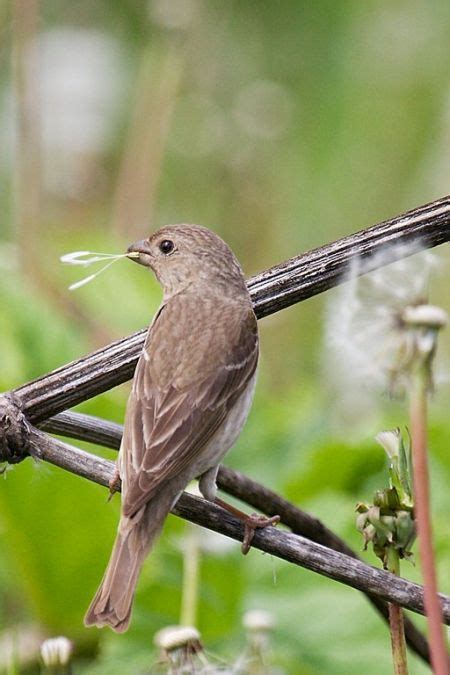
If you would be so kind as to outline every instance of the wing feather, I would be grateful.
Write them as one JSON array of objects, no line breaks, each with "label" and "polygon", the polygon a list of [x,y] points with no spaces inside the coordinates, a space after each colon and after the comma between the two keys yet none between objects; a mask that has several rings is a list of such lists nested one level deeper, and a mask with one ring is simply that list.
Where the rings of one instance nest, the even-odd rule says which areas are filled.
[{"label": "wing feather", "polygon": [[[218,300],[175,297],[166,304],[150,328],[143,354],[139,360],[127,409],[121,452],[124,515],[131,516],[154,495],[162,481],[170,480],[199,457],[209,441],[225,419],[229,411],[244,392],[255,371],[258,357],[258,340],[256,318],[249,303],[228,303],[223,307]],[[173,343],[173,336],[185,335],[182,342]],[[200,330],[202,326],[209,326],[207,331]]]}]

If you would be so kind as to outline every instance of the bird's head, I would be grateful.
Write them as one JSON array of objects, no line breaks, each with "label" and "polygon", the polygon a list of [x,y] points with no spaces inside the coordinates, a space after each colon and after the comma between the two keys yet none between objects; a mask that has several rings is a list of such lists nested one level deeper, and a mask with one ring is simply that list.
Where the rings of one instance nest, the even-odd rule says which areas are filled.
[{"label": "bird's head", "polygon": [[223,292],[227,295],[245,287],[245,280],[240,265],[229,247],[219,236],[206,228],[195,225],[170,225],[162,228],[147,238],[136,242],[129,246],[127,253],[132,260],[144,266],[151,268],[162,285],[166,297],[200,284],[204,284],[212,290]]}]

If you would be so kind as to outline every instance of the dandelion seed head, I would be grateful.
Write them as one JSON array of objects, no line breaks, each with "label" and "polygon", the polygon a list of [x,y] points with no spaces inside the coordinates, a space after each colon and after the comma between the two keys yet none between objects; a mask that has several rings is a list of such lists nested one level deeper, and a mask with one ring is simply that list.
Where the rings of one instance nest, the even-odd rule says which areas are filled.
[{"label": "dandelion seed head", "polygon": [[253,632],[270,631],[274,629],[275,625],[275,619],[272,613],[266,610],[258,609],[252,609],[245,613],[242,620],[244,627],[248,630]]},{"label": "dandelion seed head", "polygon": [[154,642],[159,651],[159,657],[158,661],[159,665],[163,667],[164,672],[177,673],[207,673],[211,675],[215,673],[223,673],[234,672],[229,670],[221,665],[217,666],[210,660],[204,650],[199,632],[194,626],[171,625],[173,626],[167,626],[156,633],[154,637]]},{"label": "dandelion seed head", "polygon": [[200,634],[196,628],[189,626],[182,626],[176,625],[174,626],[167,626],[157,632],[154,637],[154,642],[157,647],[166,651],[171,651],[188,645],[192,642],[200,642]]},{"label": "dandelion seed head", "polygon": [[[445,312],[427,304],[431,274],[439,267],[439,260],[435,254],[420,250],[417,244],[409,245],[389,245],[368,260],[357,259],[350,268],[347,280],[332,295],[327,307],[325,337],[325,379],[332,392],[338,417],[351,423],[361,420],[365,422],[378,413],[379,406],[375,398],[381,391],[393,395],[402,394],[408,385],[408,366],[414,356],[417,344],[413,331],[409,330],[411,322],[426,317],[442,325],[445,321]],[[430,347],[424,341],[423,348]]]},{"label": "dandelion seed head", "polygon": [[73,650],[73,643],[66,637],[60,636],[58,637],[48,639],[43,642],[40,649],[42,660],[45,666],[49,667],[56,666],[63,666],[68,664]]}]

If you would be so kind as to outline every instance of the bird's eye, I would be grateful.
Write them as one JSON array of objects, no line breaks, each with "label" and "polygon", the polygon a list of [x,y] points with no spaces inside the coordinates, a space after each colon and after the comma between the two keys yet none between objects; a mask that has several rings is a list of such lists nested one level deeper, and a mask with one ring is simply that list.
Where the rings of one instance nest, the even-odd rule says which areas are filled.
[{"label": "bird's eye", "polygon": [[169,240],[164,240],[160,242],[159,247],[160,251],[164,254],[167,255],[171,253],[174,249],[174,245],[173,241]]}]

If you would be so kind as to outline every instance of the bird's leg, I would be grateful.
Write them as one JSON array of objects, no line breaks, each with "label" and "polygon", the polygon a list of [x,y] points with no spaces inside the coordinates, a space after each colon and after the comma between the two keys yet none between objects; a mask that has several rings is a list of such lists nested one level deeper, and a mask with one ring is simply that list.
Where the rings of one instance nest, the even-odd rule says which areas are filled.
[{"label": "bird's leg", "polygon": [[256,513],[249,515],[224,501],[216,497],[214,502],[242,521],[244,525],[244,536],[241,548],[243,554],[246,555],[250,549],[254,534],[256,529],[263,528],[270,526],[275,526],[280,520],[280,516],[276,515],[271,517],[267,517]]},{"label": "bird's leg", "polygon": [[250,549],[255,530],[258,528],[264,528],[271,525],[276,525],[280,520],[280,516],[267,517],[256,513],[249,515],[217,497],[217,490],[216,479],[219,466],[211,468],[199,477],[199,488],[202,495],[208,500],[218,505],[236,517],[244,523],[244,536],[241,548],[243,555],[247,554]]}]

